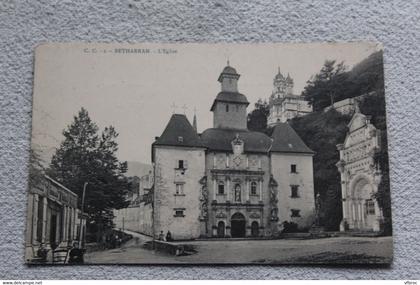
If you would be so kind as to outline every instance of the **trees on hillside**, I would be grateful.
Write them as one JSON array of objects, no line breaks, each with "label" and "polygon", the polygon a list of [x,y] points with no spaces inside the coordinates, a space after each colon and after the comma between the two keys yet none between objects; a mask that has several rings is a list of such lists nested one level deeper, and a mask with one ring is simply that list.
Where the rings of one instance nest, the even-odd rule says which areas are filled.
[{"label": "trees on hillside", "polygon": [[249,113],[247,119],[247,126],[249,130],[256,131],[264,132],[267,128],[267,120],[269,113],[269,104],[264,100],[260,99],[255,103],[254,107],[255,106],[254,110]]},{"label": "trees on hillside", "polygon": [[86,109],[82,108],[72,122],[63,132],[64,139],[54,155],[53,156],[47,173],[52,177],[79,195],[79,206],[82,195],[83,183],[88,182],[85,200],[84,211],[89,215],[90,223],[99,225],[106,228],[112,226],[112,210],[115,208],[121,208],[126,206],[125,196],[130,186],[127,178],[123,175],[127,170],[127,163],[119,161],[116,156],[118,145],[116,141],[118,134],[112,126],[105,128],[100,134],[98,127],[90,118]]},{"label": "trees on hillside", "polygon": [[339,161],[339,154],[336,145],[344,141],[347,130],[347,125],[350,120],[350,116],[343,115],[332,109],[327,112],[316,112],[303,117],[296,118],[290,121],[291,125],[302,139],[315,153],[313,158],[314,178],[314,192],[321,194],[321,223],[329,230],[338,230],[342,217],[341,193],[340,174],[336,166],[337,161]]},{"label": "trees on hillside", "polygon": [[314,111],[319,111],[335,102],[348,98],[354,97],[374,91],[379,92],[384,89],[383,70],[383,55],[382,50],[374,53],[354,66],[349,72],[342,63],[337,63],[333,60],[326,60],[321,70],[308,81],[302,93],[306,100],[308,100],[313,107]]},{"label": "trees on hillside", "polygon": [[343,85],[346,79],[345,73],[344,72],[346,68],[343,62],[337,64],[335,60],[327,60],[324,64],[319,73],[311,77],[311,79],[307,81],[307,84],[303,90],[302,94],[305,98],[313,107],[314,111],[317,111],[322,109],[329,105],[332,105],[336,100],[340,93],[342,93]]},{"label": "trees on hillside", "polygon": [[360,111],[366,115],[371,116],[371,122],[380,132],[380,150],[375,153],[375,162],[379,167],[381,171],[381,179],[376,196],[383,213],[385,233],[390,234],[392,233],[391,212],[391,196],[390,189],[389,168],[388,147],[385,102],[384,94],[383,90],[369,96],[364,97],[359,105],[360,105]]}]

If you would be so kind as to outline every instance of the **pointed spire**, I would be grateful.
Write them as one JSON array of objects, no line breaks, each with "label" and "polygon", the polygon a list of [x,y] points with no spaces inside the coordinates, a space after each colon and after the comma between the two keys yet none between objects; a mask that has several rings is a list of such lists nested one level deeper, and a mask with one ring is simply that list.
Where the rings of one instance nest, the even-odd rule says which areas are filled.
[{"label": "pointed spire", "polygon": [[228,57],[227,62],[227,66],[230,66],[230,62]]},{"label": "pointed spire", "polygon": [[197,123],[196,112],[196,108],[194,108],[194,112],[193,123],[193,127],[196,133],[197,133]]}]

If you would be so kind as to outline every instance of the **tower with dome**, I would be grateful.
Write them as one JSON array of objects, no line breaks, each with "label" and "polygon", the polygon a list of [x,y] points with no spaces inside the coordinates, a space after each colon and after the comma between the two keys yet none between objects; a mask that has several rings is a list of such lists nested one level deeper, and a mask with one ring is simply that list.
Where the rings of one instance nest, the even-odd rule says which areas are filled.
[{"label": "tower with dome", "polygon": [[269,109],[270,111],[268,119],[268,126],[273,126],[279,123],[286,122],[291,119],[298,116],[302,116],[312,112],[312,108],[305,99],[301,95],[297,95],[293,94],[294,82],[289,73],[285,77],[281,72],[279,67],[278,71],[273,80],[273,90],[271,95],[269,99]]}]

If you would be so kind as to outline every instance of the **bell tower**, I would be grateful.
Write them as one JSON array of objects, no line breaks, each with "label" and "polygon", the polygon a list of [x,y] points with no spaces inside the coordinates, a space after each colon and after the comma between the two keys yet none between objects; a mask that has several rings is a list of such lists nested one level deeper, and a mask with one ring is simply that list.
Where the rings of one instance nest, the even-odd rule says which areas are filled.
[{"label": "bell tower", "polygon": [[211,110],[213,113],[213,127],[216,128],[239,129],[247,129],[247,118],[246,109],[249,103],[245,95],[238,92],[238,80],[240,76],[236,71],[236,69],[230,66],[228,60],[227,65],[219,76],[218,80],[221,85],[221,90],[214,101]]},{"label": "bell tower", "polygon": [[219,76],[218,80],[221,84],[221,91],[224,92],[233,92],[237,93],[238,91],[238,80],[240,76],[233,67],[230,66],[228,60],[227,65]]}]

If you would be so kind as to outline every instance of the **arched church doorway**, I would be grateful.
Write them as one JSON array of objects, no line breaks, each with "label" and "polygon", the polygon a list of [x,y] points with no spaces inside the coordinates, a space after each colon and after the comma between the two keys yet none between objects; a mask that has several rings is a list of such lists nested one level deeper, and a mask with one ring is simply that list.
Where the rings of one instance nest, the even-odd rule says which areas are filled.
[{"label": "arched church doorway", "polygon": [[252,221],[251,228],[251,233],[252,237],[258,237],[259,235],[259,227],[258,222],[254,221],[253,223]]},{"label": "arched church doorway", "polygon": [[375,211],[375,205],[372,196],[373,191],[372,186],[367,178],[362,176],[357,178],[357,180],[353,180],[352,195],[352,199],[349,201],[351,206],[351,216],[354,225],[353,228],[361,230],[372,230],[374,226],[376,220]]},{"label": "arched church doorway", "polygon": [[245,217],[240,213],[235,213],[231,218],[231,235],[233,238],[244,237],[245,237]]},{"label": "arched church doorway", "polygon": [[222,221],[221,220],[218,224],[217,229],[217,236],[220,237],[224,237],[225,235],[225,223]]}]

